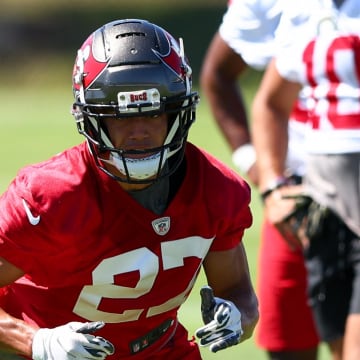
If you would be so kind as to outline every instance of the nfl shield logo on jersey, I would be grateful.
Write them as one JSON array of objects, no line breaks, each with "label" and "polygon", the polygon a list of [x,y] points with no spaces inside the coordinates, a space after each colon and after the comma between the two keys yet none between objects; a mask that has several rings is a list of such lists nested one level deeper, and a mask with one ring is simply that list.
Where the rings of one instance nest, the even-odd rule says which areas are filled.
[{"label": "nfl shield logo on jersey", "polygon": [[154,230],[157,234],[162,236],[167,234],[170,228],[170,217],[163,217],[152,221],[152,226]]}]

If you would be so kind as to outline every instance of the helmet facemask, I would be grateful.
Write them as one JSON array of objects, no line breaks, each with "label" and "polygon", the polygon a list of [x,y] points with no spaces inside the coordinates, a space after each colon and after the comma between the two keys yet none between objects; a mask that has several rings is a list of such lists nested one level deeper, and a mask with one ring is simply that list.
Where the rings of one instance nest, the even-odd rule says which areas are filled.
[{"label": "helmet facemask", "polygon": [[[151,183],[161,178],[169,176],[175,171],[181,162],[183,157],[189,128],[195,119],[195,113],[194,108],[197,101],[197,95],[190,98],[185,98],[184,103],[174,109],[165,111],[168,115],[168,133],[162,146],[140,150],[133,150],[118,149],[114,147],[103,121],[107,117],[115,117],[111,115],[93,112],[88,109],[81,112],[83,118],[77,121],[78,131],[87,138],[90,149],[95,158],[96,163],[101,170],[118,181],[129,183]],[[113,165],[123,176],[118,176],[108,170],[103,163]],[[118,121],[122,121],[122,117],[117,117]],[[151,116],[157,115],[153,113]]]}]

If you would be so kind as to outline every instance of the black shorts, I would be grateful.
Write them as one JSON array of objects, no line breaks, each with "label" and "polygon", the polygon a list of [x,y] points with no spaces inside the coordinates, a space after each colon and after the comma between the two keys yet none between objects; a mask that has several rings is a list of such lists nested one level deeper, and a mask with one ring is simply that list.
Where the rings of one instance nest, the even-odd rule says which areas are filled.
[{"label": "black shorts", "polygon": [[343,336],[345,331],[345,325],[348,314],[353,313],[360,313],[360,239],[334,214],[331,211],[324,220],[322,225],[322,229],[316,237],[311,239],[309,248],[305,250],[304,254],[308,273],[308,294],[318,332],[320,337],[324,341],[331,341]]}]

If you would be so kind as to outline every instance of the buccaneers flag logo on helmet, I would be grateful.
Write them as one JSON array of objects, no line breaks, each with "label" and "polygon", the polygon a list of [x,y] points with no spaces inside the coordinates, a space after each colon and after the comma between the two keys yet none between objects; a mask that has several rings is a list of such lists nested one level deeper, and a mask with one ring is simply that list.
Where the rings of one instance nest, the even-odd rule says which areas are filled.
[{"label": "buccaneers flag logo on helmet", "polygon": [[178,44],[175,40],[169,33],[165,32],[165,34],[169,43],[169,50],[167,54],[162,54],[157,51],[153,49],[155,54],[167,67],[173,71],[184,81],[185,77],[190,75],[189,70],[191,73],[190,67],[185,64],[180,48]]},{"label": "buccaneers flag logo on helmet", "polygon": [[73,71],[74,87],[76,91],[80,91],[80,87],[82,84],[86,90],[101,74],[105,70],[109,63],[110,57],[104,61],[100,61],[95,59],[92,51],[92,47],[93,39],[94,35],[92,34],[83,44],[78,51],[77,57],[75,62]]}]

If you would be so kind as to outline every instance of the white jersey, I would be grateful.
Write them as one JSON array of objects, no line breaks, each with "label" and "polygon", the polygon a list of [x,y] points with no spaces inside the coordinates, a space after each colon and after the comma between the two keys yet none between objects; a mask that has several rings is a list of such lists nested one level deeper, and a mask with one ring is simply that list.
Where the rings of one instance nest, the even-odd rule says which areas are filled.
[{"label": "white jersey", "polygon": [[[229,4],[227,11],[224,15],[219,30],[220,35],[230,48],[240,55],[247,65],[257,70],[264,70],[274,55],[275,53],[275,34],[281,18],[283,5],[281,0],[231,0]],[[305,153],[303,150],[303,141],[305,126],[305,112],[303,108],[305,104],[299,103],[289,122],[289,143],[287,159],[287,166],[290,171],[299,175],[303,175],[304,171],[304,163]]]},{"label": "white jersey", "polygon": [[288,8],[284,8],[280,24],[277,31],[277,38],[281,46],[276,57],[277,68],[281,75],[289,80],[298,82],[305,86],[306,106],[308,110],[308,120],[305,138],[305,150],[311,154],[336,154],[360,152],[360,0],[346,0],[339,10],[333,7],[332,1],[322,0],[303,0],[299,2],[288,2]]},{"label": "white jersey", "polygon": [[274,39],[275,31],[279,23],[281,15],[281,1],[277,0],[231,0],[219,29],[219,33],[224,40],[234,51],[238,53],[249,66],[258,70],[263,70],[267,65],[274,54]]}]

